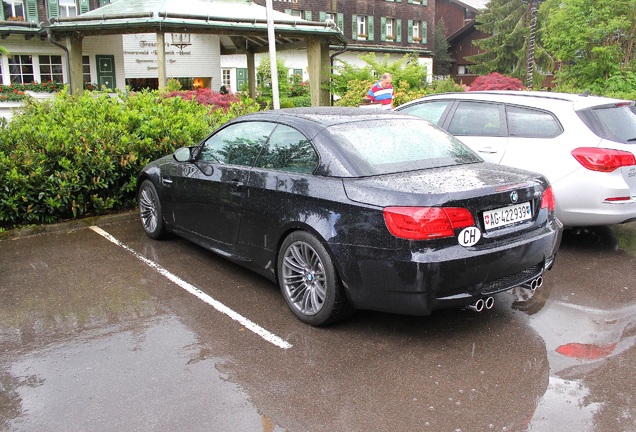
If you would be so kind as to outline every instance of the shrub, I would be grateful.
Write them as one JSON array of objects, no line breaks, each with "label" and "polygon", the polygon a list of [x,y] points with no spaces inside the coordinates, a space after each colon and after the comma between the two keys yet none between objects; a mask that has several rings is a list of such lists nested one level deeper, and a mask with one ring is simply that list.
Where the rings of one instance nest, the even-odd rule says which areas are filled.
[{"label": "shrub", "polygon": [[519,79],[502,75],[496,72],[490,74],[477,77],[473,82],[468,89],[468,91],[491,90],[523,90],[524,87],[522,83]]},{"label": "shrub", "polygon": [[257,110],[259,106],[250,100],[233,103],[226,109],[214,108],[179,97],[168,98],[155,91],[145,91],[132,94],[119,93],[117,97],[87,92],[80,96],[73,96],[62,90],[55,98],[39,101],[28,98],[22,111],[0,128],[0,228],[37,223],[48,223],[131,207],[135,203],[136,179],[140,169],[150,161],[170,153],[179,147],[197,143],[215,127],[243,113]]}]

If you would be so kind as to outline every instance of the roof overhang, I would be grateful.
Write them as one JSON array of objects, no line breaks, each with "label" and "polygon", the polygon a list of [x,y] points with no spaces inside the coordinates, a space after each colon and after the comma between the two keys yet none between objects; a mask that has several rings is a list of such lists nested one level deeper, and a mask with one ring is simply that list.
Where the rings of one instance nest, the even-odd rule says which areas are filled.
[{"label": "roof overhang", "polygon": [[[76,17],[62,18],[54,18],[41,24],[41,30],[58,38],[75,35],[87,36],[141,33],[202,33],[222,35],[223,54],[250,52],[269,52],[266,8],[250,2],[207,0],[118,0],[110,4]],[[274,30],[277,49],[305,48],[308,37],[322,39],[327,44],[341,45],[346,44],[347,40],[339,29],[331,22],[318,22],[302,20],[274,10],[273,15]],[[193,11],[186,14],[182,11]]]}]

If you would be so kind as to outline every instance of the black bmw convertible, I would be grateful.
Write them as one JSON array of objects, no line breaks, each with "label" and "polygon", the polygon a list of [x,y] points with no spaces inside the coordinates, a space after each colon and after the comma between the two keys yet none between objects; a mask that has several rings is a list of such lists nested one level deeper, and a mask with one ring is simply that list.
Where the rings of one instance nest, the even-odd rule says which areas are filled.
[{"label": "black bmw convertible", "polygon": [[543,272],[552,266],[561,238],[562,225],[554,216],[555,201],[549,184],[543,175],[487,163],[455,138],[424,120],[400,113],[349,108],[297,108],[256,113],[231,120],[195,146],[177,149],[174,153],[147,164],[138,178],[138,200],[143,227],[148,236],[158,240],[172,233],[197,243],[278,283],[289,308],[302,322],[320,326],[345,318],[360,309],[426,316],[435,310],[450,307],[484,309],[492,307],[494,294],[522,285],[534,288],[539,285]]}]

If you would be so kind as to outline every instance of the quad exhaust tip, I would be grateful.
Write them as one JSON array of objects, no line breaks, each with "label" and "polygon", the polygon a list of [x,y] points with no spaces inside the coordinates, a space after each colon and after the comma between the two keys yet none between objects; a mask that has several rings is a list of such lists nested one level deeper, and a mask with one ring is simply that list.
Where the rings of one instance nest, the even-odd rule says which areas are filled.
[{"label": "quad exhaust tip", "polygon": [[485,310],[489,310],[493,308],[495,302],[494,297],[491,296],[483,298],[479,298],[466,308],[479,313]]},{"label": "quad exhaust tip", "polygon": [[532,290],[530,291],[535,291],[536,289],[541,287],[543,283],[543,278],[542,276],[538,276],[538,277],[532,280],[521,285],[524,288]]}]

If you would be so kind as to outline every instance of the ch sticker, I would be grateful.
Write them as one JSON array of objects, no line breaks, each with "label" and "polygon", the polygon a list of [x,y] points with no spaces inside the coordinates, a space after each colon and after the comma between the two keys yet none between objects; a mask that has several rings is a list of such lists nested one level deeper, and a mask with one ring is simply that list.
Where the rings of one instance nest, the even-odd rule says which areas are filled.
[{"label": "ch sticker", "polygon": [[458,237],[458,241],[460,245],[464,247],[468,247],[476,244],[480,240],[481,236],[481,232],[478,227],[468,227],[464,229],[459,233]]}]

